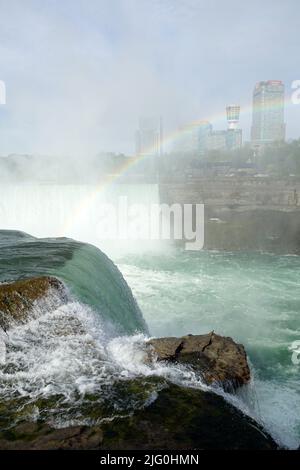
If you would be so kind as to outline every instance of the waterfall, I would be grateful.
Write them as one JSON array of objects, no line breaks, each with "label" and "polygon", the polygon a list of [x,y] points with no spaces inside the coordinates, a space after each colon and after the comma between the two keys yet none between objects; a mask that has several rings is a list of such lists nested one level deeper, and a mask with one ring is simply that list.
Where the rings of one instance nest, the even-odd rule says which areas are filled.
[{"label": "waterfall", "polygon": [[[114,184],[106,188],[95,185],[82,185],[24,184],[5,184],[0,187],[0,229],[19,230],[30,233],[37,237],[68,237],[96,245],[109,253],[124,249],[131,250],[149,248],[149,240],[143,243],[132,240],[128,240],[126,236],[117,239],[107,236],[107,226],[112,220],[112,213],[116,212],[118,220],[125,217],[120,208],[120,201],[126,201],[129,207],[141,203],[146,210],[151,204],[159,204],[159,194],[158,185],[154,184]],[[103,214],[103,207],[106,207],[106,215]],[[143,214],[147,217],[147,209]]]}]

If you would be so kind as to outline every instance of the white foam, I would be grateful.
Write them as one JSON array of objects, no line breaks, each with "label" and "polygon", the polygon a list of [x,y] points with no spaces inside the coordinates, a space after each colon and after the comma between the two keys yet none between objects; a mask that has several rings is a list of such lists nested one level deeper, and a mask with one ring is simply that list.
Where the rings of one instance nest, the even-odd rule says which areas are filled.
[{"label": "white foam", "polygon": [[[53,299],[50,298],[35,307],[35,311],[26,324],[12,326],[6,337],[6,362],[0,366],[0,398],[16,396],[26,397],[31,400],[59,395],[72,405],[74,397],[97,392],[116,381],[129,379],[141,376],[147,377],[154,376],[161,377],[182,385],[198,387],[204,390],[209,389],[195,373],[179,365],[172,365],[160,362],[145,362],[147,337],[143,335],[111,337],[111,328],[107,328],[99,316],[88,307],[78,302],[70,301],[57,307]],[[155,399],[155,394],[147,399]]]},{"label": "white foam", "polygon": [[[250,387],[236,395],[225,393],[222,389],[209,387],[203,383],[200,376],[182,365],[149,360],[146,351],[146,342],[149,338],[142,334],[113,337],[111,324],[108,329],[100,316],[87,306],[69,299],[65,304],[57,306],[57,299],[50,297],[37,305],[27,324],[14,325],[5,336],[6,348],[6,363],[0,365],[0,400],[17,396],[25,398],[32,402],[40,398],[48,398],[54,396],[60,396],[67,407],[61,418],[52,418],[51,424],[60,427],[72,424],[91,424],[90,419],[68,413],[68,405],[71,411],[77,401],[83,400],[87,394],[98,394],[100,400],[105,397],[113,383],[138,377],[160,377],[180,385],[217,393],[244,412],[263,422],[263,415],[253,403],[253,394]],[[281,408],[274,420],[274,429],[269,424],[268,428],[279,441],[281,437],[283,430],[280,424]],[[295,444],[292,433],[287,429],[287,439],[282,443],[292,448]],[[34,406],[28,419],[36,420],[43,411]],[[154,389],[148,396],[144,405],[156,399],[157,393]],[[260,395],[265,392],[258,382]],[[109,415],[101,419],[110,419]],[[275,400],[270,406],[277,404]],[[260,402],[265,402],[260,396]]]}]

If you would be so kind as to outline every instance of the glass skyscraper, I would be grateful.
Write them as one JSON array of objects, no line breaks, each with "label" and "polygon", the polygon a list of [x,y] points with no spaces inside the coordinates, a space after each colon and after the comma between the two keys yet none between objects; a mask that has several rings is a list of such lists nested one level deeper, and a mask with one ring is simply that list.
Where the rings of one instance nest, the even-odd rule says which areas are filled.
[{"label": "glass skyscraper", "polygon": [[256,84],[253,95],[253,117],[251,133],[251,139],[253,146],[258,147],[285,140],[284,106],[284,85],[282,81],[274,80],[262,81]]}]

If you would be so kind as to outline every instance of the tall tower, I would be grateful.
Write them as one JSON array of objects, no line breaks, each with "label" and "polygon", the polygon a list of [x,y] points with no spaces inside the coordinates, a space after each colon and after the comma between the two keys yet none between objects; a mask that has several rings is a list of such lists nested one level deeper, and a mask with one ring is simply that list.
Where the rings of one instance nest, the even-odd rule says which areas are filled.
[{"label": "tall tower", "polygon": [[270,80],[268,81],[261,81],[256,84],[253,94],[253,112],[251,136],[252,145],[257,148],[270,144],[277,141],[285,141],[284,106],[284,85],[282,81],[278,80]]},{"label": "tall tower", "polygon": [[141,117],[139,120],[139,127],[135,135],[136,155],[141,157],[141,161],[139,165],[140,170],[149,178],[157,176],[160,163],[158,159],[162,156],[163,134],[163,127],[162,118],[150,117]]},{"label": "tall tower", "polygon": [[228,125],[228,130],[236,130],[239,122],[240,110],[240,106],[238,105],[228,105],[226,108],[227,119]]},{"label": "tall tower", "polygon": [[139,127],[136,133],[136,155],[153,156],[157,157],[161,156],[162,150],[163,129],[162,124],[162,118],[144,117],[139,119]]},{"label": "tall tower", "polygon": [[240,113],[240,105],[228,105],[226,108],[227,119],[228,127],[226,135],[226,144],[227,150],[234,150],[238,149],[242,147],[242,129],[238,128]]}]

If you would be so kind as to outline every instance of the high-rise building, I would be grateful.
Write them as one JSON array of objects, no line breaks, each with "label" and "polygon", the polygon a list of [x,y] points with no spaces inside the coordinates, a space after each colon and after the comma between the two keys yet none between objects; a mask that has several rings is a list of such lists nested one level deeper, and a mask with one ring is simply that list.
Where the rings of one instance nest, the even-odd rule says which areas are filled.
[{"label": "high-rise building", "polygon": [[242,129],[238,129],[239,120],[240,114],[240,105],[227,105],[226,109],[228,128],[226,138],[226,147],[229,151],[238,149],[242,147]]},{"label": "high-rise building", "polygon": [[226,147],[228,151],[240,149],[242,146],[242,129],[228,129],[226,135]]},{"label": "high-rise building", "polygon": [[242,129],[238,128],[240,112],[240,105],[230,105],[226,107],[226,111],[228,127],[227,130],[216,130],[212,131],[208,137],[207,144],[207,150],[230,151],[235,150],[241,148],[242,144]]},{"label": "high-rise building", "polygon": [[210,122],[206,121],[202,121],[200,127],[199,126],[198,141],[198,148],[200,156],[202,156],[206,153],[208,146],[209,139],[213,128]]},{"label": "high-rise building", "polygon": [[208,121],[198,121],[188,126],[183,127],[178,130],[178,136],[174,145],[174,151],[183,153],[184,154],[197,155],[201,157],[205,156],[208,152],[213,151],[225,152],[235,150],[242,147],[242,129],[238,128],[240,109],[240,105],[230,105],[226,107],[228,128],[223,130],[214,130],[212,124]]},{"label": "high-rise building", "polygon": [[153,156],[159,157],[162,152],[162,118],[146,117],[141,117],[139,120],[139,127],[136,133],[136,155]]},{"label": "high-rise building", "polygon": [[139,127],[135,135],[136,155],[141,157],[141,160],[139,164],[139,168],[142,173],[150,179],[158,175],[159,162],[158,161],[162,155],[163,135],[163,131],[162,118],[150,117],[141,117],[139,120]]},{"label": "high-rise building", "polygon": [[210,151],[219,151],[221,152],[227,150],[227,130],[213,130],[208,137],[207,142],[207,150]]},{"label": "high-rise building", "polygon": [[253,115],[251,135],[252,146],[259,148],[277,141],[285,141],[284,106],[284,85],[282,81],[276,80],[270,80],[268,81],[261,81],[256,84],[253,94]]},{"label": "high-rise building", "polygon": [[238,105],[228,105],[226,108],[226,113],[227,117],[228,127],[229,130],[233,130],[237,129],[237,126],[239,122],[240,112],[240,106]]},{"label": "high-rise building", "polygon": [[212,125],[207,121],[197,121],[187,126],[183,127],[178,130],[178,136],[176,140],[174,150],[187,154],[196,154],[203,155],[207,148],[207,142],[212,130]]}]

